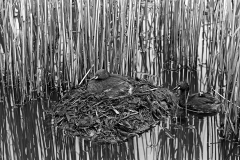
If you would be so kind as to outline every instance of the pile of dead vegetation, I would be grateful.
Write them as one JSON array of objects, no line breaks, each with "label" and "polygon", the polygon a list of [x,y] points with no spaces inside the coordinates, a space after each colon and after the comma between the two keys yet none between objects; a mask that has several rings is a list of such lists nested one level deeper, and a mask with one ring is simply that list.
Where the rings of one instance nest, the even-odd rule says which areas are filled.
[{"label": "pile of dead vegetation", "polygon": [[79,136],[94,142],[115,143],[126,141],[130,137],[140,135],[153,127],[157,124],[164,118],[172,113],[177,107],[178,102],[176,96],[168,89],[155,86],[146,81],[138,80],[134,85],[134,90],[132,94],[115,97],[108,97],[104,92],[101,94],[92,94],[87,91],[85,87],[80,87],[68,93],[58,102],[53,104],[53,108],[47,112],[53,116],[55,126],[65,131],[66,134],[72,136]]}]

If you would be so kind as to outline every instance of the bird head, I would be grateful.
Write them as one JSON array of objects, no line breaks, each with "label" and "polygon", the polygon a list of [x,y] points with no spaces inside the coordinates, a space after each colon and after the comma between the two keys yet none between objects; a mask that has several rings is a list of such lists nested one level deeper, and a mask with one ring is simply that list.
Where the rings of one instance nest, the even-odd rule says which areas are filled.
[{"label": "bird head", "polygon": [[188,91],[189,91],[189,84],[187,83],[188,82],[182,81],[177,84],[179,85],[172,90],[175,90]]},{"label": "bird head", "polygon": [[96,71],[95,75],[93,75],[95,76],[90,79],[93,80],[91,79],[100,80],[107,79],[110,75],[110,74],[107,70],[103,69],[99,69],[101,70]]}]

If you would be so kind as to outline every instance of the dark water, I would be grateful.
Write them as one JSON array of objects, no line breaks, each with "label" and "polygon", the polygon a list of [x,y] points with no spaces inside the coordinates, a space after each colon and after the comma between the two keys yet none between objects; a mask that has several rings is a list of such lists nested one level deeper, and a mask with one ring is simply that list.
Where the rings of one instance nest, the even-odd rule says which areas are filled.
[{"label": "dark water", "polygon": [[[235,143],[219,138],[219,116],[199,118],[194,116],[189,116],[187,120],[183,119],[176,124],[171,123],[170,118],[165,121],[140,137],[136,137],[124,143],[107,145],[101,144],[96,144],[89,142],[77,137],[69,137],[65,135],[64,131],[56,129],[51,124],[51,117],[46,115],[44,110],[51,107],[51,101],[46,99],[39,98],[30,102],[26,102],[24,105],[12,106],[11,97],[10,93],[7,97],[0,102],[0,160],[32,160],[34,159],[73,160],[77,159],[84,160],[88,159],[93,160],[103,159],[104,160],[120,160],[131,159],[136,160],[141,159],[158,160],[205,160],[209,159],[216,160],[235,160],[239,159],[239,144]],[[175,77],[170,74],[164,74],[166,81],[162,82],[165,86],[169,86],[169,83],[176,84],[176,79],[187,79],[192,83],[191,92],[197,92],[200,85],[196,77],[187,75],[180,77]],[[169,80],[168,76],[172,77]]]}]

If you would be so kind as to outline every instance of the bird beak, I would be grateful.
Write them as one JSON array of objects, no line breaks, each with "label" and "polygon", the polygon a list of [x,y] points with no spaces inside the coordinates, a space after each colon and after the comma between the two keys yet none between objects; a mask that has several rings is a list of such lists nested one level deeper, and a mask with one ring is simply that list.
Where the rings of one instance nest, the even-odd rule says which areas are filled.
[{"label": "bird beak", "polygon": [[98,76],[95,76],[90,79],[91,80],[96,79],[94,80],[98,79]]},{"label": "bird beak", "polygon": [[178,86],[174,88],[172,89],[174,90],[179,90],[181,88]]}]

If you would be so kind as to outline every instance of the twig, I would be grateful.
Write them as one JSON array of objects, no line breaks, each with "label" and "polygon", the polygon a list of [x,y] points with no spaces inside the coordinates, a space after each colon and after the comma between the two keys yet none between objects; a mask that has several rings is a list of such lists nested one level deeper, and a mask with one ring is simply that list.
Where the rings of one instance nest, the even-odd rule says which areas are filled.
[{"label": "twig", "polygon": [[78,85],[80,86],[85,79],[89,73],[93,66],[92,66],[85,75]]},{"label": "twig", "polygon": [[239,108],[240,110],[240,107],[232,102],[228,100],[223,96],[215,90],[214,91],[213,87],[211,87],[212,90],[222,98],[233,105]]}]

